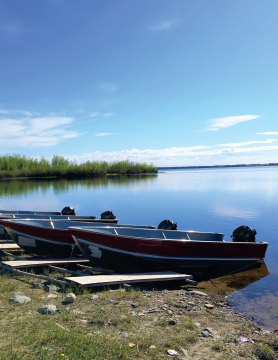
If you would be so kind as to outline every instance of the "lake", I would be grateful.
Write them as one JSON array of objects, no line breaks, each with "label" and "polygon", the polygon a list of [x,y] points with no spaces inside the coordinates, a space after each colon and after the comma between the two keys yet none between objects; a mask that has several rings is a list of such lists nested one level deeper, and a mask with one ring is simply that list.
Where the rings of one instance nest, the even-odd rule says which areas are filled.
[{"label": "lake", "polygon": [[229,297],[233,309],[253,318],[260,326],[271,330],[278,329],[278,289],[277,285],[278,269],[278,243],[277,239],[278,229],[277,215],[278,199],[278,167],[250,167],[246,168],[228,168],[172,170],[161,172],[156,175],[126,176],[111,176],[85,180],[13,180],[0,182],[0,209],[12,210],[60,211],[64,206],[74,206],[77,215],[92,215],[99,216],[104,210],[112,210],[119,220],[119,223],[153,225],[157,226],[162,220],[167,219],[177,222],[179,230],[194,230],[210,232],[220,232],[225,234],[225,240],[230,241],[230,236],[235,228],[241,225],[247,225],[257,230],[257,242],[266,240],[270,244],[266,253],[265,264],[267,269],[259,280],[245,285],[243,289],[233,292]]}]

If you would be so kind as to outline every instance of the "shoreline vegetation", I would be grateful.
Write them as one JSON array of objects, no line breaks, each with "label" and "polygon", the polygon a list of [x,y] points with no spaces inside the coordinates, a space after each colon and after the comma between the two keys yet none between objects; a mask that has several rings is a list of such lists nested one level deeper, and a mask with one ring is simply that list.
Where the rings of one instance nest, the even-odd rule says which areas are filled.
[{"label": "shoreline vegetation", "polygon": [[39,159],[18,155],[6,155],[4,156],[0,156],[0,179],[25,178],[42,178],[51,177],[68,179],[79,178],[90,178],[98,176],[115,175],[132,175],[152,173],[157,173],[157,168],[151,164],[131,162],[129,160],[113,162],[101,161],[90,161],[80,164],[70,161],[59,155],[54,155],[51,161],[43,157]]}]

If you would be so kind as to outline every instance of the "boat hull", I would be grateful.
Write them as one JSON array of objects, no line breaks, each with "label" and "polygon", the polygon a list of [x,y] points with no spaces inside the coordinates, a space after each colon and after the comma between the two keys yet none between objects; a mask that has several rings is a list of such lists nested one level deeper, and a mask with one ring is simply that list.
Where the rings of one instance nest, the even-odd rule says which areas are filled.
[{"label": "boat hull", "polygon": [[232,265],[237,266],[244,266],[264,258],[268,243],[231,243],[219,241],[186,241],[164,240],[148,239],[125,237],[118,237],[111,235],[97,233],[79,229],[69,228],[69,230],[80,249],[90,261],[97,266],[120,272],[130,272],[172,270],[182,271],[182,269]]},{"label": "boat hull", "polygon": [[[65,258],[71,255],[77,256],[83,253],[81,251],[75,243],[73,238],[68,230],[68,227],[75,223],[74,221],[67,220],[69,221],[58,220],[54,221],[46,220],[35,221],[31,220],[0,220],[0,224],[5,227],[5,229],[10,236],[16,243],[21,248],[27,253],[32,254],[36,254],[56,258],[63,257]],[[124,226],[115,224],[119,220],[111,220],[106,219],[102,220],[92,220],[89,222],[76,222],[80,226],[92,227],[101,226],[107,226],[112,225],[118,227]],[[152,228],[147,226],[146,226],[148,228]]]}]

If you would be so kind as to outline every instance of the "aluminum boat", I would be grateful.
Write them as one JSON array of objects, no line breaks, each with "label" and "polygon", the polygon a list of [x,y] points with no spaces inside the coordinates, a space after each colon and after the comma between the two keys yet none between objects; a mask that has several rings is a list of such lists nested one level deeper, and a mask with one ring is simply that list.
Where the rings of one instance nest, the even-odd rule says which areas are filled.
[{"label": "aluminum boat", "polygon": [[[80,228],[70,225],[69,230],[76,243],[89,260],[97,266],[113,270],[119,272],[130,272],[155,271],[174,269],[180,270],[188,268],[198,267],[233,265],[246,265],[264,258],[268,243],[244,242],[238,242],[239,239],[229,242],[224,241],[224,235],[220,233],[209,233],[193,231],[186,231],[155,229],[133,228],[117,228],[112,226],[108,228]],[[243,241],[247,240],[243,237]]]},{"label": "aluminum boat", "polygon": [[[28,253],[54,257],[60,257],[65,258],[71,255],[75,255],[80,252],[67,228],[73,226],[91,228],[100,227],[105,229],[111,226],[116,229],[120,227],[138,227],[135,225],[116,225],[114,219],[103,219],[87,221],[60,220],[50,219],[52,220],[40,219],[28,219],[24,220],[16,219],[0,219],[0,224],[5,227],[5,229],[14,241],[24,250]],[[155,228],[151,226],[138,226],[142,228]]]}]

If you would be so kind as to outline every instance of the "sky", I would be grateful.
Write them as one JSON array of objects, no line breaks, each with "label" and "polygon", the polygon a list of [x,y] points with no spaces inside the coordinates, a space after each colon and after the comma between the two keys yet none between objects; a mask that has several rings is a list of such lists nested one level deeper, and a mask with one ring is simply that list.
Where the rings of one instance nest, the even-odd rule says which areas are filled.
[{"label": "sky", "polygon": [[89,160],[110,161],[127,160],[151,163],[157,166],[188,166],[278,162],[278,45],[277,0],[81,0],[77,1],[61,0],[0,0],[0,155],[13,154],[50,158],[56,153],[79,163]]}]

